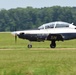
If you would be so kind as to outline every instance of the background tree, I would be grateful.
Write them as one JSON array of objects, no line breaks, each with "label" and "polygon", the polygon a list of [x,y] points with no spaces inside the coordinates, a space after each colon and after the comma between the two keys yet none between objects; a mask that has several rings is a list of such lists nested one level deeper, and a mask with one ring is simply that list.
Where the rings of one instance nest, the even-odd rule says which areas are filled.
[{"label": "background tree", "polygon": [[0,11],[0,31],[11,31],[20,30],[24,30],[29,29],[36,28],[41,25],[45,23],[51,22],[54,21],[63,21],[71,23],[73,22],[76,26],[76,7],[67,7],[53,6],[54,7],[50,7],[38,8],[34,8],[30,7],[24,8],[8,9],[10,10],[2,9]]}]

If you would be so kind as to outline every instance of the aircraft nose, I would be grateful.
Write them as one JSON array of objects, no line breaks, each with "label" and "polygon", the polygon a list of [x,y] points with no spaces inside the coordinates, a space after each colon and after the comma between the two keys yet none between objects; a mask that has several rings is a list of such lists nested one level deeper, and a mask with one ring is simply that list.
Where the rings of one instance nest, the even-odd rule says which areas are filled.
[{"label": "aircraft nose", "polygon": [[17,32],[13,32],[10,34],[14,35],[15,40],[15,44],[17,41],[17,36],[18,36]]},{"label": "aircraft nose", "polygon": [[15,36],[15,35],[19,35],[21,33],[19,31],[15,31],[10,33]]},{"label": "aircraft nose", "polygon": [[15,32],[10,33],[15,36],[16,35],[18,34]]}]

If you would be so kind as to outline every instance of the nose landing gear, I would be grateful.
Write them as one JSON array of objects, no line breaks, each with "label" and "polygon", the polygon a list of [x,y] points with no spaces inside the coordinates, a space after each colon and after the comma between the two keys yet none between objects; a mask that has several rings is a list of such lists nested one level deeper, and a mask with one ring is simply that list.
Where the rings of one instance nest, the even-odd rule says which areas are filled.
[{"label": "nose landing gear", "polygon": [[32,46],[31,42],[30,42],[27,47],[30,48],[32,48]]},{"label": "nose landing gear", "polygon": [[28,48],[32,48],[32,44],[28,44]]}]

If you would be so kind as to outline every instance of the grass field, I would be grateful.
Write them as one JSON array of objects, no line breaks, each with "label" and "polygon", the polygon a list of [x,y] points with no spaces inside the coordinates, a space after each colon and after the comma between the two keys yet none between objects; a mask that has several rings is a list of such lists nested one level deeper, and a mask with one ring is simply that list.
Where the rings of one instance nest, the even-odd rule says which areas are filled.
[{"label": "grass field", "polygon": [[76,75],[76,40],[67,41],[61,42],[57,42],[57,48],[53,49],[52,50],[49,46],[50,42],[49,41],[41,42],[42,43],[38,42],[32,42],[33,46],[33,48],[29,49],[27,47],[27,43],[28,45],[29,41],[18,39],[17,43],[15,45],[14,38],[10,33],[0,33],[0,75]]}]

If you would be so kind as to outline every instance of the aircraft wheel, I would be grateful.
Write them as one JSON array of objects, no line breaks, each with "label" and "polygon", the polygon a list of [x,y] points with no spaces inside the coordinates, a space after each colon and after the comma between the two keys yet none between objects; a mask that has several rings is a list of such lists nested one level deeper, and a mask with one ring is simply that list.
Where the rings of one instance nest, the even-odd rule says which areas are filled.
[{"label": "aircraft wheel", "polygon": [[50,45],[51,48],[55,48],[56,46],[56,45],[55,41],[52,41],[52,43]]},{"label": "aircraft wheel", "polygon": [[55,45],[50,44],[51,49],[52,48],[55,48],[57,46]]},{"label": "aircraft wheel", "polygon": [[32,45],[30,44],[28,44],[28,48],[32,48]]}]

